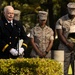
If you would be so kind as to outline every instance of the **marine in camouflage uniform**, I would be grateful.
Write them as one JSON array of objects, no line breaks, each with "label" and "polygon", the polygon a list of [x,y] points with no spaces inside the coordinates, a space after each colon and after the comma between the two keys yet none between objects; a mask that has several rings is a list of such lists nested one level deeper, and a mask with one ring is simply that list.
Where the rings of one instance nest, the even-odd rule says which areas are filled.
[{"label": "marine in camouflage uniform", "polygon": [[[33,50],[31,52],[31,57],[35,57],[46,58],[51,58],[51,50],[53,43],[54,38],[53,34],[54,34],[53,30],[44,23],[44,27],[41,27],[40,23],[39,23],[37,24],[36,25],[33,29],[32,27],[31,31],[30,36],[33,48]],[[41,21],[42,23],[46,21]]]},{"label": "marine in camouflage uniform", "polygon": [[[73,72],[72,73],[73,73],[72,75],[74,75],[74,51],[75,51],[74,44],[75,43],[75,17],[73,15],[75,15],[73,14],[73,15],[71,15],[72,14],[72,12],[70,12],[70,11],[74,7],[75,3],[73,4],[73,3],[70,3],[67,5],[69,9],[68,10],[69,11],[69,14],[67,14],[61,17],[61,18],[59,18],[59,20],[57,21],[57,23],[56,23],[56,30],[57,30],[58,37],[60,39],[60,43],[58,49],[60,49],[60,50],[64,50],[64,75],[68,75],[68,68],[69,68],[69,66],[71,64],[72,67],[72,70]],[[71,7],[71,5],[73,6]],[[70,7],[69,6],[70,6]],[[71,8],[70,8],[71,7]]]}]

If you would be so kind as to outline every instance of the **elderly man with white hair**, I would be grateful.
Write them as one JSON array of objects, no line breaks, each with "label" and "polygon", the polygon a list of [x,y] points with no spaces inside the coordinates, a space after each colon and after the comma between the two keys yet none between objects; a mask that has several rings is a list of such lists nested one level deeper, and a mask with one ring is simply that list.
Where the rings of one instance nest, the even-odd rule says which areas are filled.
[{"label": "elderly man with white hair", "polygon": [[68,70],[70,63],[72,67],[72,72],[73,74],[71,75],[74,75],[74,59],[75,45],[74,46],[75,42],[74,39],[75,41],[75,2],[71,2],[67,4],[68,14],[65,15],[58,19],[58,21],[56,23],[56,28],[59,40],[60,40],[60,43],[58,49],[60,50],[64,50],[64,75],[68,75]]},{"label": "elderly man with white hair", "polygon": [[[28,37],[27,37],[22,25],[21,22],[14,20],[14,8],[11,6],[6,6],[4,9],[3,15],[0,21],[0,58],[6,59],[11,58],[15,58],[23,54],[24,54],[25,50],[27,47]],[[19,40],[22,39],[21,45],[19,48],[20,43],[19,45]]]}]

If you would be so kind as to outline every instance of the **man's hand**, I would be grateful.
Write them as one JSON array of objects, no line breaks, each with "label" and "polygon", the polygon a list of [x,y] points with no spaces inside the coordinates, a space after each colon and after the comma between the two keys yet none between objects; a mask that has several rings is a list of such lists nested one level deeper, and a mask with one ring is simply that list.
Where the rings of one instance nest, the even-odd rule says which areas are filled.
[{"label": "man's hand", "polygon": [[41,51],[39,53],[40,58],[44,58],[46,55],[46,53]]},{"label": "man's hand", "polygon": [[70,50],[72,51],[74,47],[74,43],[70,43],[67,45],[69,49]]},{"label": "man's hand", "polygon": [[24,51],[24,48],[20,47],[22,48],[19,48],[19,55],[22,55]]},{"label": "man's hand", "polygon": [[12,48],[10,51],[10,53],[14,56],[18,56],[18,51],[16,49]]}]

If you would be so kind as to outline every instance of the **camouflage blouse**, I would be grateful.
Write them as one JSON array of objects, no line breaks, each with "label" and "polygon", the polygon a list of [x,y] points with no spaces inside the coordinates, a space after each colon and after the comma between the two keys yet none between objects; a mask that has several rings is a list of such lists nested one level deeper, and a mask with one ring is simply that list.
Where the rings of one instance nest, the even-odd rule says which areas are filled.
[{"label": "camouflage blouse", "polygon": [[[39,50],[44,51],[45,51],[49,44],[50,40],[54,40],[54,33],[52,29],[46,25],[45,26],[44,28],[41,28],[38,23],[33,29],[32,27],[30,34],[30,38],[34,38],[34,41]],[[34,50],[33,51],[32,49],[33,54],[37,55],[36,54]]]}]

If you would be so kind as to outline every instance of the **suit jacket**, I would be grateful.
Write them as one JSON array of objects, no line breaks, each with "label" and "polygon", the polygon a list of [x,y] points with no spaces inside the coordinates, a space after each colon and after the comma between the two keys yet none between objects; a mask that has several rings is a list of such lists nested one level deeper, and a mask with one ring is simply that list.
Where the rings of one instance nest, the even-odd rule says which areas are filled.
[{"label": "suit jacket", "polygon": [[21,22],[14,20],[13,21],[13,27],[9,24],[5,18],[2,18],[0,21],[0,58],[5,58],[3,59],[8,58],[15,58],[15,57],[11,55],[9,51],[10,51],[11,48],[16,48],[17,46],[17,42],[18,44],[19,39],[23,39],[24,41],[22,45],[23,48],[27,48],[28,38],[25,32],[21,23]]}]

